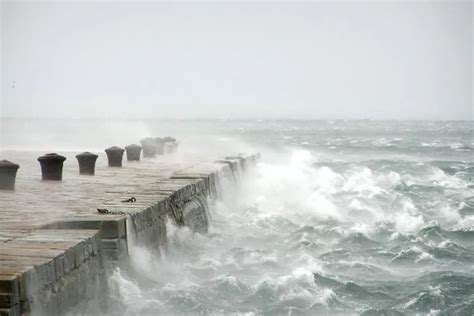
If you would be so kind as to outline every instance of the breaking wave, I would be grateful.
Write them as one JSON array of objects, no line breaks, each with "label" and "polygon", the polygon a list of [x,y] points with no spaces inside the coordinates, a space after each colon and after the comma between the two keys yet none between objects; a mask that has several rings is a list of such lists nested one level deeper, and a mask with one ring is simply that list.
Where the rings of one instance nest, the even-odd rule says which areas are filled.
[{"label": "breaking wave", "polygon": [[[271,155],[260,162],[251,177],[245,178],[240,190],[210,205],[211,228],[207,235],[194,234],[186,228],[178,228],[169,223],[167,227],[169,244],[163,256],[159,258],[136,246],[132,269],[116,270],[111,279],[112,287],[111,294],[117,303],[117,309],[109,314],[139,314],[284,315],[471,315],[474,307],[474,162],[463,159],[438,159],[399,159],[399,155],[391,158],[384,154],[362,155],[343,160],[310,148],[303,149],[284,146],[285,154]],[[405,146],[409,140],[403,134],[398,140],[365,142],[367,146],[384,147]],[[297,137],[289,132],[284,141],[312,142],[311,138]],[[339,145],[332,143],[326,146],[345,146],[342,139]]]}]

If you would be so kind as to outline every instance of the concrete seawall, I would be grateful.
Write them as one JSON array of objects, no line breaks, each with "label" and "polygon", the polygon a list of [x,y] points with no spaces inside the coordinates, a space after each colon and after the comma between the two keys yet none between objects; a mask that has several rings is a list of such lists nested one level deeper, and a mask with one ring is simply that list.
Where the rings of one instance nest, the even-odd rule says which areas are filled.
[{"label": "concrete seawall", "polygon": [[[146,160],[127,164],[122,168],[110,168],[99,165],[95,176],[80,176],[74,163],[64,169],[64,180],[60,182],[40,181],[37,171],[25,172],[17,180],[16,191],[0,191],[0,315],[15,315],[35,313],[48,315],[63,314],[69,311],[90,309],[105,310],[107,293],[107,272],[110,268],[127,262],[129,240],[155,250],[158,256],[166,246],[166,223],[169,219],[179,226],[187,225],[196,232],[205,233],[209,226],[207,206],[210,199],[218,199],[224,188],[232,190],[244,173],[252,168],[259,158],[258,154],[233,156],[209,162],[196,161],[175,163]],[[97,294],[104,298],[98,301]]]}]

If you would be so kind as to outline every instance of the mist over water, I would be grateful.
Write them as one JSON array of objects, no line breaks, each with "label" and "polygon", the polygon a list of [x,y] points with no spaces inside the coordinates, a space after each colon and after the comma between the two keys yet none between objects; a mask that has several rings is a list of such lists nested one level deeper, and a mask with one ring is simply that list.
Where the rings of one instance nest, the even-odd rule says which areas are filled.
[{"label": "mist over water", "polygon": [[[6,132],[18,137],[3,139],[4,154],[15,148],[103,150],[106,146],[134,142],[146,135],[174,136],[181,140],[180,152],[205,156],[209,152],[227,154],[245,151],[261,151],[262,159],[252,174],[244,178],[238,191],[225,191],[223,198],[210,204],[211,229],[207,235],[195,234],[187,229],[167,225],[168,245],[160,259],[144,248],[131,245],[131,267],[115,269],[110,280],[112,302],[107,315],[201,314],[284,315],[471,315],[474,308],[474,144],[472,121],[447,122],[347,121],[140,121],[116,122],[78,121],[76,125],[58,120],[57,125],[47,124],[50,131],[34,142],[24,134],[30,134],[36,122],[20,125],[7,122]],[[66,126],[70,128],[65,134],[56,132]]]},{"label": "mist over water", "polygon": [[[131,264],[111,270],[108,315],[228,315],[474,315],[474,221],[473,26],[474,8],[471,1],[126,1],[0,1],[0,157],[20,164],[18,182],[41,178],[36,156],[54,152],[67,156],[66,172],[76,172],[75,153],[86,151],[100,153],[99,165],[105,166],[104,149],[114,145],[123,147],[144,138],[172,136],[179,140],[179,152],[155,158],[161,163],[202,162],[239,153],[261,152],[262,158],[253,172],[242,179],[238,190],[222,185],[223,199],[209,202],[210,230],[205,236],[167,223],[168,242],[160,257],[130,240]],[[373,121],[368,119],[472,120],[466,121]],[[238,118],[243,120],[204,120],[200,118]],[[359,120],[313,120],[309,118],[363,119]],[[151,118],[191,118],[187,120],[157,120]],[[90,315],[101,314],[96,310],[79,311]],[[264,117],[276,120],[244,120]]]}]

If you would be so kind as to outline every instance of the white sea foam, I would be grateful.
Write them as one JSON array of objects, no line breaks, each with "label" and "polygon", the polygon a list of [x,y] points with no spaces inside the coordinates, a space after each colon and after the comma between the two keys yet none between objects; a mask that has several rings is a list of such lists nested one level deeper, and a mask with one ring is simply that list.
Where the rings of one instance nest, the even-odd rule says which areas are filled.
[{"label": "white sea foam", "polygon": [[[128,295],[138,301],[143,300],[143,306],[166,312],[184,312],[214,314],[251,314],[262,310],[275,313],[290,313],[294,311],[308,311],[326,306],[329,310],[334,302],[347,300],[346,296],[337,294],[337,289],[322,287],[315,283],[313,273],[337,273],[341,278],[374,281],[385,278],[392,280],[423,272],[426,267],[437,269],[449,265],[430,251],[434,248],[450,249],[444,241],[429,239],[436,234],[417,236],[419,230],[449,224],[451,229],[474,230],[473,216],[462,216],[456,211],[460,208],[449,201],[453,196],[468,197],[470,193],[466,181],[427,163],[412,162],[410,170],[384,165],[380,166],[334,160],[329,163],[310,150],[290,150],[287,156],[282,154],[259,163],[251,178],[243,178],[244,183],[240,190],[224,195],[224,199],[213,204],[210,209],[212,221],[209,234],[205,236],[192,233],[188,228],[179,228],[167,223],[168,251],[159,259],[142,247],[133,249],[135,268],[151,274],[150,279],[156,282],[155,289],[142,290],[133,280],[114,275],[118,296]],[[408,309],[413,308],[419,301],[417,296],[401,307]],[[230,307],[224,307],[221,303],[227,299]],[[437,290],[429,290],[430,295],[435,296]]]}]

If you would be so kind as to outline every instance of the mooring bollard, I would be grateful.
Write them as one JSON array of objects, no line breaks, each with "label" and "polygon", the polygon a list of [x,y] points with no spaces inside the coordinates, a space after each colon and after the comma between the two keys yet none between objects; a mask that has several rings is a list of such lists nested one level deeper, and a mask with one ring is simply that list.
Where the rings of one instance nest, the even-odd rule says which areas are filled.
[{"label": "mooring bollard", "polygon": [[66,159],[66,157],[59,155],[55,153],[50,153],[39,157],[38,160],[40,162],[42,174],[42,180],[54,180],[58,181],[62,180],[63,163]]},{"label": "mooring bollard", "polygon": [[82,175],[94,175],[95,173],[95,166],[98,156],[99,155],[88,152],[83,152],[83,153],[76,155],[79,165],[79,173]]},{"label": "mooring bollard", "polygon": [[173,149],[172,149],[174,153],[176,153],[178,148],[179,143],[176,141],[173,143]]},{"label": "mooring bollard", "polygon": [[14,190],[17,171],[19,167],[19,165],[6,160],[1,160],[0,163],[0,190]]},{"label": "mooring bollard", "polygon": [[113,147],[108,148],[105,150],[106,154],[107,154],[109,167],[122,167],[122,160],[124,151],[125,150],[121,148],[116,146],[111,146]]},{"label": "mooring bollard", "polygon": [[164,148],[165,142],[163,138],[158,137],[154,138],[154,139],[156,146],[156,153],[159,155],[163,155],[164,153]]},{"label": "mooring bollard", "polygon": [[141,146],[134,144],[132,144],[125,147],[128,161],[139,161],[140,159],[141,152],[142,148]]},{"label": "mooring bollard", "polygon": [[166,150],[165,153],[176,153],[178,144],[175,138],[168,136],[166,137],[164,137],[163,140],[165,142],[165,146]]},{"label": "mooring bollard", "polygon": [[148,137],[141,140],[140,141],[143,151],[143,157],[155,157],[156,155],[156,150],[157,148],[155,140],[152,138]]}]

